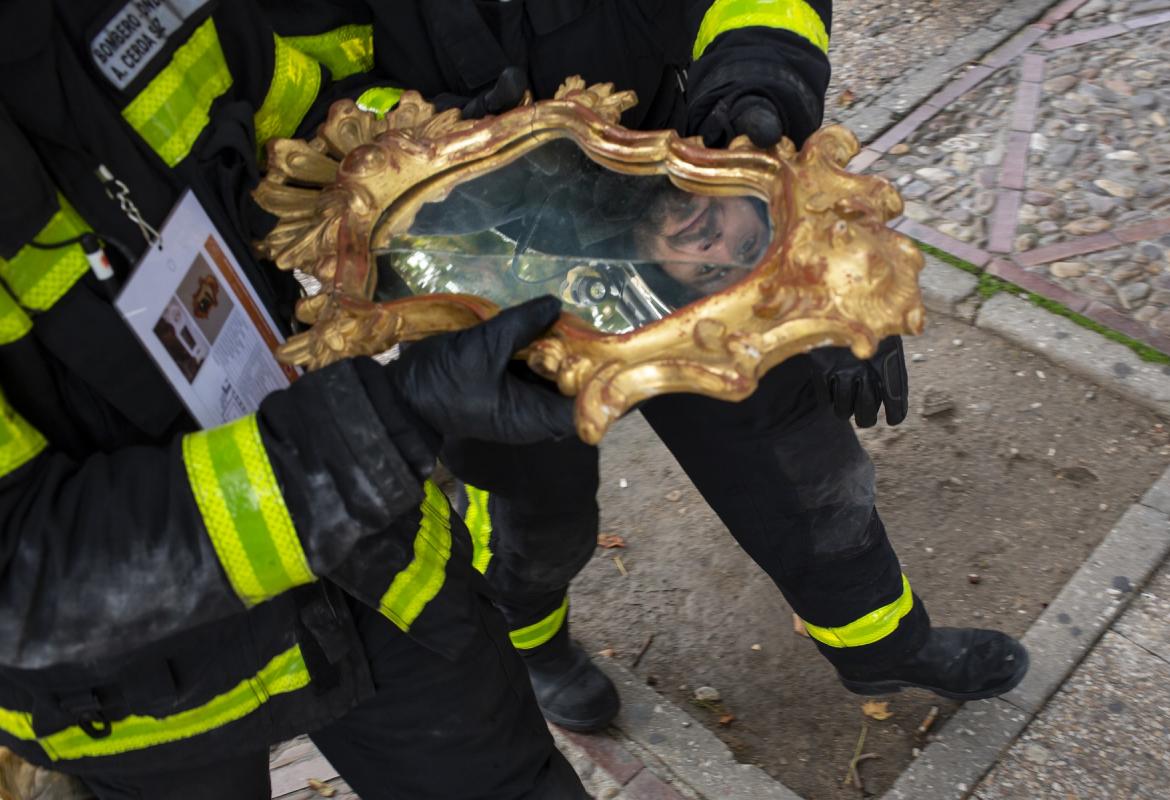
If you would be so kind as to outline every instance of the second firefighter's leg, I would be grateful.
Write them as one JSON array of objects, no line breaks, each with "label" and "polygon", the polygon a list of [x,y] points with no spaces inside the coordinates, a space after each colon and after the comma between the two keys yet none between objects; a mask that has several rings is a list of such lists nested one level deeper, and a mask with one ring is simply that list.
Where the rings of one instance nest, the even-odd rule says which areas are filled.
[{"label": "second firefighter's leg", "polygon": [[571,730],[590,731],[604,728],[619,711],[619,699],[614,685],[569,636],[569,583],[591,558],[596,546],[598,523],[598,450],[575,439],[534,445],[510,446],[467,441],[449,443],[441,458],[462,481],[456,503],[475,542],[475,566],[484,573],[496,594],[496,603],[508,622],[510,640],[523,657],[538,701],[547,719]]},{"label": "second firefighter's leg", "polygon": [[352,601],[350,605],[369,661],[375,694],[323,729],[310,734],[315,744],[363,800],[587,800],[588,796],[571,767],[558,750],[536,704],[521,660],[508,642],[504,624],[498,612],[484,599],[477,607],[478,634],[459,656],[451,660],[418,644],[376,612]]},{"label": "second firefighter's leg", "polygon": [[646,405],[643,413],[744,549],[770,574],[848,688],[861,693],[877,693],[913,685],[962,699],[991,696],[1014,687],[1028,667],[1026,653],[1016,640],[996,631],[932,628],[924,604],[912,591],[874,506],[874,467],[856,437],[851,424],[834,415],[810,358],[797,356],[768,373],[755,394],[743,403],[731,404],[694,396],[662,397]]}]

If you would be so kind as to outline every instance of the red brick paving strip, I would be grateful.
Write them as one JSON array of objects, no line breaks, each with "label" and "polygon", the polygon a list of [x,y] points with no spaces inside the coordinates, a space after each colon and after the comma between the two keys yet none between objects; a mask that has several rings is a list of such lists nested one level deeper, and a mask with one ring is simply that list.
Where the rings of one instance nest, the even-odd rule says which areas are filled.
[{"label": "red brick paving strip", "polygon": [[1113,248],[1120,244],[1119,239],[1111,233],[1107,232],[1087,236],[1077,237],[1068,241],[1056,243],[1018,254],[1015,257],[1018,263],[1028,267],[1063,260],[1071,257]]},{"label": "red brick paving strip", "polygon": [[933,96],[927,99],[926,104],[940,108],[944,108],[952,102],[974,88],[995,71],[989,66],[979,64],[972,67],[964,74],[953,81]]},{"label": "red brick paving strip", "polygon": [[939,112],[939,108],[928,103],[919,107],[885,132],[876,140],[870,143],[869,148],[881,153],[887,152],[890,148],[899,143],[923,124]]},{"label": "red brick paving strip", "polygon": [[1041,23],[1050,25],[1061,21],[1071,15],[1076,9],[1085,4],[1089,0],[1066,0],[1050,10],[1042,19]]},{"label": "red brick paving strip", "polygon": [[990,254],[972,245],[946,235],[929,226],[908,219],[904,219],[894,227],[902,233],[963,260],[977,267],[983,267],[991,258]]},{"label": "red brick paving strip", "polygon": [[559,728],[560,733],[584,751],[593,762],[607,773],[619,784],[624,785],[645,769],[643,763],[612,738],[604,735],[586,735]]},{"label": "red brick paving strip", "polygon": [[1163,353],[1170,354],[1170,337],[1160,334],[1131,318],[1102,303],[1094,301],[1081,313],[1093,320],[1152,347]]},{"label": "red brick paving strip", "polygon": [[848,169],[852,172],[856,173],[864,170],[882,157],[882,153],[869,148],[865,148],[849,162]]},{"label": "red brick paving strip", "polygon": [[1136,17],[1127,20],[1123,20],[1121,24],[1131,30],[1135,30],[1159,24],[1170,23],[1170,11],[1165,11]]},{"label": "red brick paving strip", "polygon": [[1016,285],[1023,289],[1056,301],[1075,312],[1081,312],[1088,307],[1090,300],[1059,285],[1035,273],[1029,272],[1004,259],[994,259],[986,269],[987,273]]},{"label": "red brick paving strip", "polygon": [[993,69],[999,69],[1010,63],[1047,33],[1047,28],[1036,25],[1030,25],[1026,29],[983,57],[979,62]]},{"label": "red brick paving strip", "polygon": [[1044,77],[1046,59],[1043,55],[1035,53],[1028,53],[1023,58],[1021,64],[1021,80],[1039,83],[1043,81]]},{"label": "red brick paving strip", "polygon": [[623,788],[622,794],[631,800],[684,800],[683,796],[658,778],[648,770],[643,770]]},{"label": "red brick paving strip", "polygon": [[1121,24],[1114,23],[1096,28],[1079,31],[1065,35],[1042,40],[1039,45],[1047,50],[1063,49],[1111,37],[1130,32],[1128,28]]},{"label": "red brick paving strip", "polygon": [[999,178],[999,184],[1002,188],[1023,190],[1026,186],[1026,177],[1031,136],[1030,132],[1022,131],[1011,131],[1008,136],[1005,152]]},{"label": "red brick paving strip", "polygon": [[1011,125],[1013,131],[1031,133],[1035,128],[1042,91],[1042,84],[1025,80],[1018,83],[1015,103]]},{"label": "red brick paving strip", "polygon": [[1170,234],[1170,218],[1152,220],[1116,230],[1112,233],[1123,243],[1133,243],[1144,240],[1157,238],[1163,235]]},{"label": "red brick paving strip", "polygon": [[987,245],[988,251],[995,253],[1010,253],[1014,248],[1015,237],[1018,224],[1019,211],[1022,199],[1022,191],[1008,189],[1000,189],[997,194],[996,205],[991,218]]}]

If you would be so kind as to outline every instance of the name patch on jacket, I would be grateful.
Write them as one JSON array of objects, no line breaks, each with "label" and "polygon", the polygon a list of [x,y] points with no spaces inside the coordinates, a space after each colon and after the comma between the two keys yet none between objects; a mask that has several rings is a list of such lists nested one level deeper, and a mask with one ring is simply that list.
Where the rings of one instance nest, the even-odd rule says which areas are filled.
[{"label": "name patch on jacket", "polygon": [[178,32],[184,22],[198,12],[210,0],[132,0],[119,9],[91,41],[91,56],[99,69],[118,89],[124,89],[164,50],[168,39]]}]

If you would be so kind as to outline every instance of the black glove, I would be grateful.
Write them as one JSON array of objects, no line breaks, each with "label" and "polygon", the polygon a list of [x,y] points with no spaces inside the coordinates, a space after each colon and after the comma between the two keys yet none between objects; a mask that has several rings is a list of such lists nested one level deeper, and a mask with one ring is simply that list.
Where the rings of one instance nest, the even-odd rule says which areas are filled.
[{"label": "black glove", "polygon": [[441,94],[432,99],[437,111],[443,111],[455,107],[461,108],[462,119],[477,119],[502,113],[512,109],[519,105],[529,88],[528,75],[522,67],[510,66],[503,70],[496,82],[476,96],[469,98],[465,96],[453,94]]},{"label": "black glove", "polygon": [[785,135],[798,146],[820,126],[823,114],[823,101],[829,75],[827,58],[813,47],[802,45],[785,32],[761,27],[750,27],[722,34],[691,67],[687,92],[687,134],[701,136],[708,147],[723,147],[740,134],[746,134],[758,148],[772,147]]},{"label": "black glove", "polygon": [[892,336],[881,341],[872,357],[864,361],[856,359],[847,348],[823,348],[810,352],[810,356],[823,370],[831,403],[837,416],[847,420],[852,416],[859,427],[866,428],[876,424],[878,409],[884,405],[886,422],[892,426],[902,422],[908,413],[908,376],[901,336]]},{"label": "black glove", "polygon": [[784,126],[774,104],[764,97],[749,94],[734,98],[723,98],[718,100],[698,125],[697,134],[701,136],[708,147],[722,147],[738,136],[746,134],[757,147],[768,148],[778,143],[784,134]]},{"label": "black glove", "polygon": [[[423,427],[418,433],[435,453],[442,438],[468,438],[520,444],[566,437],[574,432],[573,401],[538,379],[520,363],[511,368],[512,354],[534,341],[554,323],[560,312],[560,301],[548,295],[505,310],[490,321],[464,331],[431,337],[408,347],[400,358],[383,367],[368,359],[358,363],[358,369],[377,407],[378,383],[388,388],[395,402],[387,403],[388,413],[405,412]],[[400,421],[392,427],[402,429]]]}]

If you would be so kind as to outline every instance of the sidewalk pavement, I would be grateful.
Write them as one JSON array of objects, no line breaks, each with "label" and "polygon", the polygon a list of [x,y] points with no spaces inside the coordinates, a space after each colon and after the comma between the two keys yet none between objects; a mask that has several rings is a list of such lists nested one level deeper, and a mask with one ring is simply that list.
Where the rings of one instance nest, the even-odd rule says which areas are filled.
[{"label": "sidewalk pavement", "polygon": [[[941,89],[937,64],[898,81],[897,109],[877,107],[849,122],[868,144],[850,167],[883,175],[897,184],[908,202],[899,230],[996,277],[1169,354],[1170,350],[1170,0],[1016,0],[993,19],[1018,19],[1019,31],[989,52],[975,53]],[[968,704],[949,720],[885,796],[890,800],[1151,800],[1170,795],[1170,498],[1170,471],[1127,513],[1025,636],[1034,662],[1026,682],[1004,698]],[[624,710],[612,730],[594,737],[553,730],[558,744],[578,770],[591,793],[606,800],[800,800],[756,767],[737,764],[729,750],[699,723],[616,664],[604,664],[623,694]],[[952,314],[1028,347],[1169,418],[1170,369],[1140,361],[1129,349],[1006,292],[983,301],[975,277],[932,259],[922,282],[931,311]],[[281,748],[272,758],[273,792],[281,800],[356,797],[304,738]],[[1002,38],[990,29],[967,43],[992,47]]]}]

